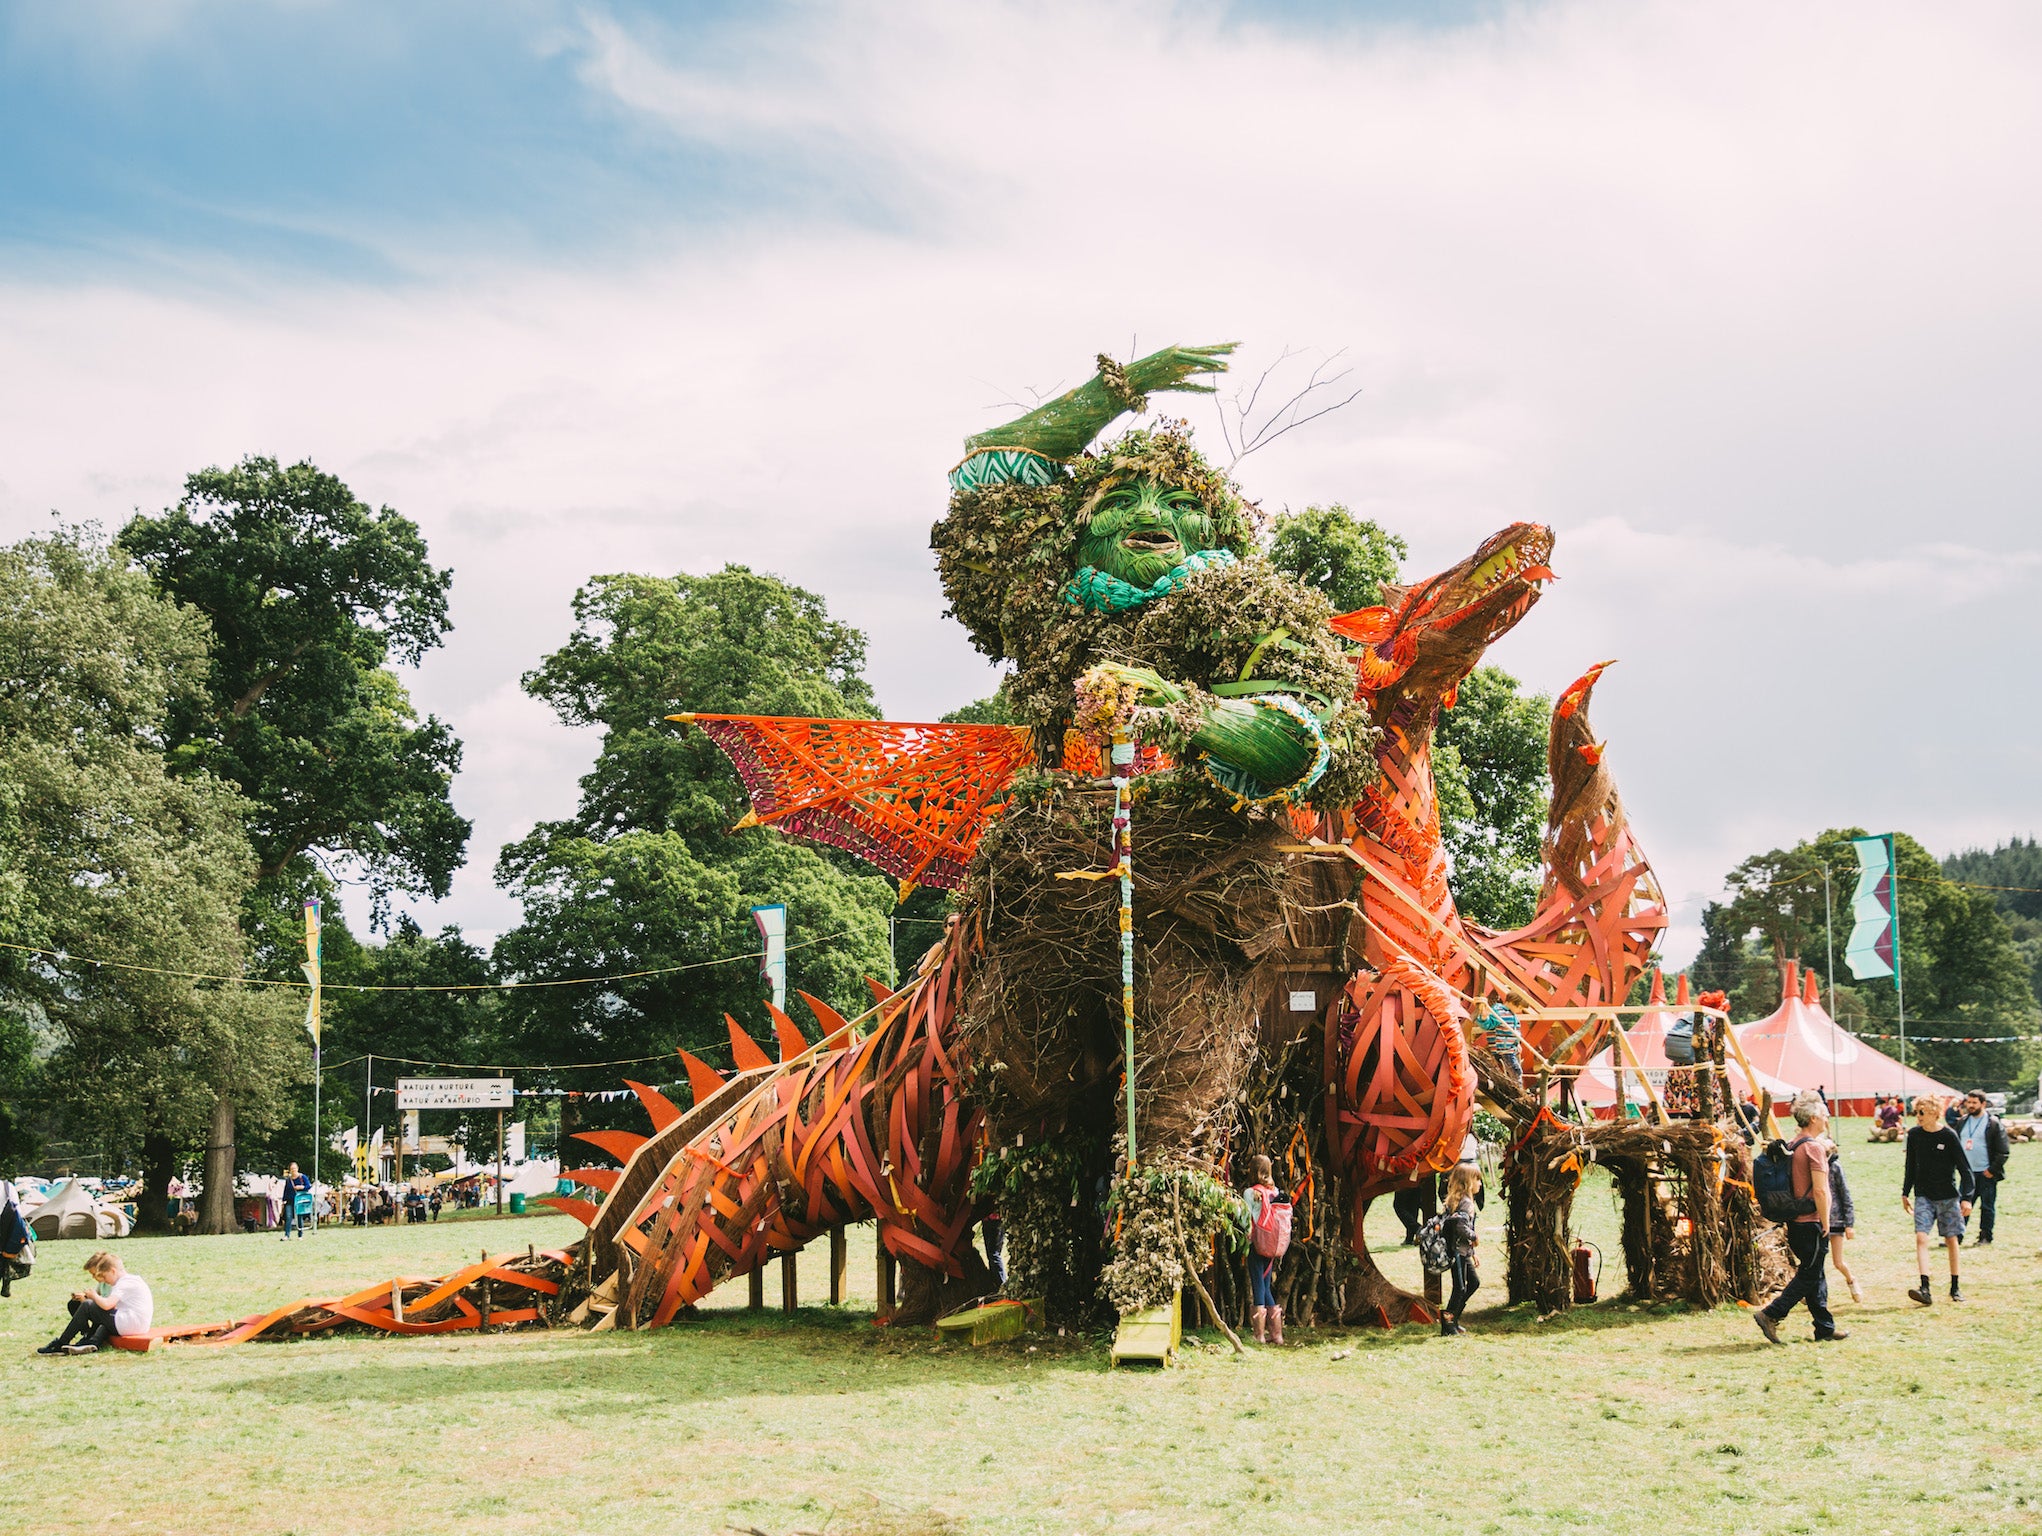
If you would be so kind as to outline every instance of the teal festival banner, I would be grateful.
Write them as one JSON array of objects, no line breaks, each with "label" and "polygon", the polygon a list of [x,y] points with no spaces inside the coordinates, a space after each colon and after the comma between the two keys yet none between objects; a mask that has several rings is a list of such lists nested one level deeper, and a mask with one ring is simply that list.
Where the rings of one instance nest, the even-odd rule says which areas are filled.
[{"label": "teal festival banner", "polygon": [[1884,836],[1852,839],[1859,863],[1859,877],[1852,905],[1854,924],[1847,943],[1845,958],[1855,978],[1863,981],[1895,975],[1894,859],[1891,838]]}]

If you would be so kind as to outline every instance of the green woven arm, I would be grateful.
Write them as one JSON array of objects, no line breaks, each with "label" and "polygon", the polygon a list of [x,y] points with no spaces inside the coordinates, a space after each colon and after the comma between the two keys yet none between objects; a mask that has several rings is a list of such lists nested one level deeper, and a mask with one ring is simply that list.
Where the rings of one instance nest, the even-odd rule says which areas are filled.
[{"label": "green woven arm", "polygon": [[1151,712],[1152,734],[1163,736],[1176,756],[1201,758],[1215,780],[1231,791],[1249,800],[1300,796],[1322,776],[1330,756],[1323,732],[1308,709],[1285,693],[1273,692],[1240,698],[1220,698],[1174,683],[1147,669],[1106,662],[1100,668],[1136,690],[1142,708]]},{"label": "green woven arm", "polygon": [[1225,372],[1225,357],[1238,344],[1228,343],[1209,346],[1166,348],[1125,366],[1102,354],[1098,359],[1100,371],[1092,379],[1008,424],[966,439],[968,453],[1003,448],[1026,449],[1057,461],[1074,460],[1107,424],[1123,413],[1145,411],[1150,392],[1215,392],[1214,385],[1188,382],[1195,375]]}]

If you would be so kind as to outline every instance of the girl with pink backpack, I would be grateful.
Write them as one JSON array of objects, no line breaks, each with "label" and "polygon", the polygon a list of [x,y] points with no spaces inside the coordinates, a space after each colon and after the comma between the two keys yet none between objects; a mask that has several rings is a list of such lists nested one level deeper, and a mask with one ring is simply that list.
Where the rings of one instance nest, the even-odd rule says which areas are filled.
[{"label": "girl with pink backpack", "polygon": [[1271,1160],[1263,1154],[1252,1159],[1254,1181],[1243,1194],[1249,1223],[1250,1249],[1247,1261],[1251,1292],[1251,1320],[1255,1341],[1283,1346],[1282,1310],[1275,1302],[1272,1271],[1290,1244],[1292,1207],[1285,1194],[1274,1184]]}]

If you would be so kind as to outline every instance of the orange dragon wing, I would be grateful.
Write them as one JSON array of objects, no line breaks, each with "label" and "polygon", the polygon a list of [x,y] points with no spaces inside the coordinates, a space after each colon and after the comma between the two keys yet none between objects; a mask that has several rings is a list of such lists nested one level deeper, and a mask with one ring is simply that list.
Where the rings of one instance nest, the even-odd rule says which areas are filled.
[{"label": "orange dragon wing", "polygon": [[678,713],[667,718],[699,726],[729,756],[749,795],[752,811],[741,825],[761,824],[857,854],[909,887],[919,884],[956,890],[987,823],[1004,807],[1007,791],[1018,771],[1036,761],[1030,735],[1025,727]]}]

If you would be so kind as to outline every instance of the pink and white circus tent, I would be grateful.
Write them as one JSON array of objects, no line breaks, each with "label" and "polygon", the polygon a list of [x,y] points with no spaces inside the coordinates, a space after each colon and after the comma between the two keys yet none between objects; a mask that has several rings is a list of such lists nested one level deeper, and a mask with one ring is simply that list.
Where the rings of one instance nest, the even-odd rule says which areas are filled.
[{"label": "pink and white circus tent", "polygon": [[1867,1042],[1842,1030],[1822,1007],[1813,973],[1797,988],[1797,966],[1791,961],[1783,969],[1782,1002],[1771,1016],[1736,1028],[1738,1038],[1755,1071],[1803,1089],[1822,1089],[1836,1114],[1869,1116],[1877,1095],[1952,1094],[1952,1089],[1882,1053]]},{"label": "pink and white circus tent", "polygon": [[[1878,1095],[1952,1094],[1952,1089],[1882,1053],[1867,1042],[1841,1029],[1823,1008],[1813,974],[1802,977],[1792,961],[1782,970],[1782,1003],[1768,1018],[1732,1028],[1753,1070],[1781,1113],[1800,1089],[1821,1089],[1838,1115],[1868,1116]],[[1635,1056],[1656,1089],[1662,1090],[1670,1063],[1664,1049],[1665,1028],[1687,1002],[1686,978],[1682,976],[1678,1001],[1667,1007],[1662,977],[1655,973],[1650,1003],[1663,1006],[1644,1013],[1627,1032]],[[1576,1099],[1594,1110],[1608,1112],[1615,1103],[1615,1076],[1607,1049],[1587,1064],[1576,1085]],[[1642,1106],[1649,1101],[1634,1069],[1626,1062],[1626,1102]],[[1733,1091],[1740,1095],[1750,1091],[1734,1053],[1727,1066]]]},{"label": "pink and white circus tent", "polygon": [[[1657,1005],[1626,1028],[1626,1033],[1639,1067],[1643,1069],[1655,1090],[1663,1092],[1670,1061],[1665,1052],[1665,1034],[1673,1016],[1689,1007],[1687,977],[1680,976],[1676,1001],[1667,1006],[1662,975],[1655,971],[1648,1005]],[[1591,1058],[1575,1084],[1575,1099],[1592,1110],[1608,1112],[1615,1103],[1615,1075],[1611,1047]],[[1625,1063],[1625,1100],[1641,1107],[1650,1102],[1636,1070],[1627,1059]],[[1753,1069],[1759,1074],[1760,1084],[1776,1098],[1791,1099],[1794,1089],[1772,1075],[1754,1058]],[[1733,1092],[1741,1096],[1751,1092],[1740,1065],[1733,1059],[1726,1064]]]}]

